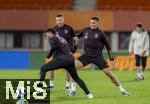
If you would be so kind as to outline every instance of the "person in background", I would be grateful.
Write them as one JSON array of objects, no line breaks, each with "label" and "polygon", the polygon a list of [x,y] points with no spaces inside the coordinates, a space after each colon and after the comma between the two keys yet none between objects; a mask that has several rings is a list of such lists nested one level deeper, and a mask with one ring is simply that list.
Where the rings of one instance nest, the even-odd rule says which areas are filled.
[{"label": "person in background", "polygon": [[[144,74],[146,66],[147,60],[147,56],[149,56],[149,47],[150,43],[149,42],[149,37],[148,33],[144,28],[144,27],[142,23],[138,23],[136,26],[135,30],[133,30],[129,43],[129,54],[132,55],[132,54],[135,55],[136,66],[137,74],[137,80],[144,80]],[[142,65],[142,69],[141,67]]]}]

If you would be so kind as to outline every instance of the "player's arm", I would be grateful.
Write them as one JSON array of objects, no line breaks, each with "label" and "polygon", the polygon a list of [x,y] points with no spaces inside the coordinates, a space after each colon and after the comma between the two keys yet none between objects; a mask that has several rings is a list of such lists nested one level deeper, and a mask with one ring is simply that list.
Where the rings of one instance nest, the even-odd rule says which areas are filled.
[{"label": "player's arm", "polygon": [[74,39],[76,36],[76,34],[73,28],[71,26],[70,31],[71,36],[72,34],[73,40],[73,50],[72,48],[73,52],[73,53],[77,51],[78,43],[78,39]]},{"label": "player's arm", "polygon": [[102,42],[105,46],[106,47],[109,58],[109,60],[113,61],[114,59],[112,51],[109,43],[107,39],[105,34],[103,33],[101,40],[102,38]]},{"label": "player's arm", "polygon": [[74,42],[75,40],[78,45],[79,38],[83,37],[83,30],[80,32],[78,32],[80,33],[74,36]]},{"label": "player's arm", "polygon": [[78,41],[74,39],[73,40],[73,47],[72,51],[74,54],[77,50],[78,46]]},{"label": "player's arm", "polygon": [[145,52],[149,50],[149,43],[150,45],[149,40],[149,36],[147,30],[145,33],[146,35],[144,43],[144,48],[142,54],[144,57]]},{"label": "player's arm", "polygon": [[146,38],[145,41],[146,39],[145,44],[144,50],[145,48],[145,50],[149,50],[149,44],[150,44],[149,40],[149,36],[147,32],[146,31],[147,36],[146,34]]},{"label": "player's arm", "polygon": [[79,39],[80,38],[83,36],[83,31],[80,32],[80,33],[76,35],[76,33],[73,39],[73,44],[75,49],[77,50]]},{"label": "player's arm", "polygon": [[48,54],[46,58],[48,59],[52,56],[55,51],[57,47],[56,43],[53,41],[50,43],[51,48],[49,53]]},{"label": "player's arm", "polygon": [[82,31],[78,33],[75,37],[79,38],[83,37],[84,33],[83,35],[84,28]]},{"label": "player's arm", "polygon": [[133,43],[134,45],[134,40],[133,36],[134,32],[132,32],[129,43],[129,50],[128,48],[129,54],[133,54],[133,48],[134,50]]},{"label": "player's arm", "polygon": [[76,35],[74,30],[71,26],[70,29],[70,33],[72,37],[75,37]]}]

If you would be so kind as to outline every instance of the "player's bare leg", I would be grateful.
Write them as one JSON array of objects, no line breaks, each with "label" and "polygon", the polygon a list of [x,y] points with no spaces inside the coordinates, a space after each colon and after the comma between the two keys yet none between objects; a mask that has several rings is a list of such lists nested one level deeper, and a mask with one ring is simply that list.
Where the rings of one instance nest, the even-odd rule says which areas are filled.
[{"label": "player's bare leg", "polygon": [[55,78],[54,71],[50,71],[50,80],[53,81],[54,81],[54,76]]},{"label": "player's bare leg", "polygon": [[55,74],[54,76],[54,71],[50,71],[50,87],[49,85],[48,89],[51,90],[54,88],[54,80]]},{"label": "player's bare leg", "polygon": [[[74,96],[76,93],[76,83],[72,78],[71,89],[69,96]],[[76,59],[75,62],[76,69],[78,69],[82,67],[83,67],[83,65],[80,61]]]},{"label": "player's bare leg", "polygon": [[[54,71],[50,71],[50,83],[49,90],[52,90],[54,87],[54,80],[55,76]],[[70,75],[66,70],[66,90],[70,90]]]},{"label": "player's bare leg", "polygon": [[105,68],[104,70],[103,68],[103,71],[111,80],[120,90],[120,92],[126,96],[129,96],[129,94],[123,87],[120,83],[118,78],[111,72],[109,68]]},{"label": "player's bare leg", "polygon": [[144,79],[144,74],[146,67],[141,66],[143,67],[142,68],[141,74],[143,81]]},{"label": "player's bare leg", "polygon": [[146,68],[147,58],[148,57],[142,57],[142,66],[140,74],[141,74],[141,79],[144,80],[144,73]]},{"label": "player's bare leg", "polygon": [[78,70],[80,68],[83,67],[82,61],[81,63],[80,61],[76,59],[75,61],[75,65]]},{"label": "player's bare leg", "polygon": [[144,66],[143,68],[142,66],[142,70],[144,73],[146,68]]},{"label": "player's bare leg", "polygon": [[70,79],[71,79],[70,75],[68,71],[66,71],[66,90],[69,91],[70,91]]}]

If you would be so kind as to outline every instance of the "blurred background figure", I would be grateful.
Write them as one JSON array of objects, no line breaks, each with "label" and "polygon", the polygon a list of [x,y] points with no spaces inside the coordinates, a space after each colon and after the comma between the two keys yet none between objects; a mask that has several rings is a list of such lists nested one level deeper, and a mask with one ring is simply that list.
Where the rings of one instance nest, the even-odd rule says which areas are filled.
[{"label": "blurred background figure", "polygon": [[146,66],[147,60],[148,55],[149,57],[149,45],[150,47],[149,43],[150,45],[149,40],[149,36],[147,30],[146,31],[143,25],[144,24],[138,23],[134,31],[132,32],[129,45],[129,53],[130,55],[134,54],[135,56],[136,64],[137,76],[137,80],[144,80],[144,73]]}]

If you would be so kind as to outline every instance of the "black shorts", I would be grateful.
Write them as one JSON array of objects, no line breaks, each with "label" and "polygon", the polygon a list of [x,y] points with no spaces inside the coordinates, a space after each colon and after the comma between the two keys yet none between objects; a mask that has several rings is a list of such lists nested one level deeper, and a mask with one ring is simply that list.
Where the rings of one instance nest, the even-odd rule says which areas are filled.
[{"label": "black shorts", "polygon": [[102,70],[109,67],[105,60],[104,61],[103,55],[97,56],[98,57],[89,56],[85,54],[81,56],[77,59],[84,65],[84,66],[89,64],[92,63],[96,65],[97,66]]},{"label": "black shorts", "polygon": [[146,67],[147,60],[147,56],[143,57],[139,56],[140,55],[135,55],[136,62],[136,66],[141,66],[142,64],[142,67]]},{"label": "black shorts", "polygon": [[73,56],[71,55],[60,55],[62,56],[55,57],[50,61],[42,66],[44,70],[45,68],[46,71],[50,71],[62,68],[71,67],[76,66],[74,64],[74,60],[75,60]]}]

